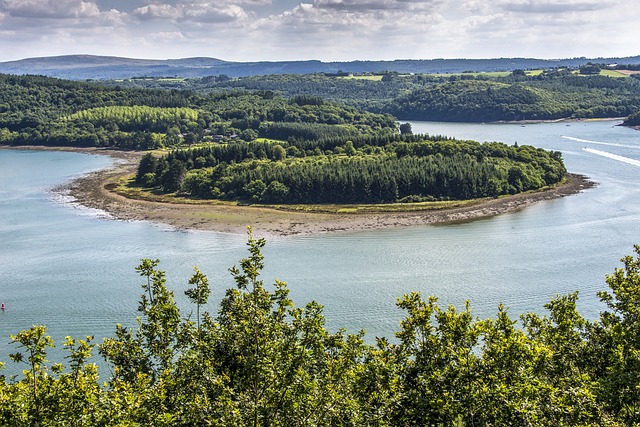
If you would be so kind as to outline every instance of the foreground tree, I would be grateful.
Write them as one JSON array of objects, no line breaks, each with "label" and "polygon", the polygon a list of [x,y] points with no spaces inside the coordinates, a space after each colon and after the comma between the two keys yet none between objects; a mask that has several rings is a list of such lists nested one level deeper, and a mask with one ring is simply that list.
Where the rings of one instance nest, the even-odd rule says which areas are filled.
[{"label": "foreground tree", "polygon": [[605,277],[611,292],[602,291],[598,294],[609,310],[601,313],[599,321],[595,322],[589,327],[590,361],[596,383],[595,392],[603,403],[607,411],[627,425],[638,425],[640,421],[640,245],[635,245],[636,257],[628,256],[622,259],[625,267],[616,269],[614,273]]},{"label": "foreground tree", "polygon": [[236,285],[226,291],[215,316],[204,310],[209,294],[208,278],[196,267],[186,297],[196,306],[196,319],[181,314],[157,261],[144,259],[136,270],[145,278],[140,299],[138,324],[134,329],[118,325],[114,335],[98,346],[110,372],[101,380],[96,364],[90,362],[94,347],[91,336],[83,340],[65,339],[66,365],[47,362],[47,349],[54,345],[44,326],[36,326],[11,337],[18,350],[10,359],[26,365],[22,380],[0,378],[0,425],[15,426],[394,426],[501,426],[633,426],[639,424],[640,387],[640,247],[636,246],[636,257],[624,257],[624,266],[606,278],[611,291],[599,293],[607,308],[596,322],[584,319],[577,310],[577,293],[556,297],[546,305],[547,315],[531,313],[522,316],[520,326],[501,305],[495,319],[476,319],[467,303],[463,310],[439,306],[436,297],[423,298],[415,292],[398,299],[398,306],[406,312],[394,341],[377,337],[375,345],[365,344],[363,332],[353,335],[343,330],[327,331],[321,305],[313,301],[302,307],[294,307],[286,283],[277,280],[270,288],[261,281],[264,240],[255,238],[249,229],[247,246],[250,254],[229,271]]}]

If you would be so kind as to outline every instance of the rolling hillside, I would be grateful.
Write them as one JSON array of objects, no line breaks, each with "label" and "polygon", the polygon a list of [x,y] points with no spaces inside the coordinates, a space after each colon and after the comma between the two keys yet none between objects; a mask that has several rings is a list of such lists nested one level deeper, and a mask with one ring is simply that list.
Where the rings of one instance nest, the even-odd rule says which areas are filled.
[{"label": "rolling hillside", "polygon": [[233,77],[276,74],[297,74],[351,72],[355,73],[370,72],[393,71],[401,73],[459,73],[467,71],[483,72],[498,71],[511,71],[515,69],[540,69],[565,66],[578,67],[588,62],[611,63],[640,64],[640,56],[624,58],[579,58],[552,60],[528,58],[458,59],[328,62],[312,60],[306,61],[258,62],[232,62],[205,57],[161,60],[125,58],[108,56],[78,55],[32,58],[6,62],[0,62],[0,73],[9,74],[35,74],[75,80],[94,79],[121,79],[144,76],[151,77],[200,77],[223,74]]}]

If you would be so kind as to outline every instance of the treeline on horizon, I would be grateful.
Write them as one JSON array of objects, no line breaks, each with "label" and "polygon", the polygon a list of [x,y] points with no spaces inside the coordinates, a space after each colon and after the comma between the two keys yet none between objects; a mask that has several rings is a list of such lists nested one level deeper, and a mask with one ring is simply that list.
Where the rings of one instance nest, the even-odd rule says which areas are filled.
[{"label": "treeline on horizon", "polygon": [[462,58],[421,60],[422,59],[398,60],[361,60],[341,62],[323,62],[316,60],[292,61],[229,62],[215,58],[204,57],[146,61],[138,59],[85,55],[65,55],[65,56],[33,58],[0,63],[0,73],[13,74],[44,74],[49,76],[74,80],[96,79],[103,80],[141,79],[160,77],[176,80],[183,78],[237,77],[278,74],[303,74],[322,73],[338,75],[346,75],[350,73],[381,73],[396,72],[402,74],[441,74],[464,73],[470,70],[477,72],[503,72],[518,69],[528,70],[558,68],[582,69],[586,65],[594,64],[607,69],[631,69],[639,64],[640,56],[600,58],[579,57],[549,60],[532,58],[500,58],[466,59]]},{"label": "treeline on horizon", "polygon": [[[596,320],[585,319],[577,309],[578,293],[557,296],[544,306],[546,314],[526,313],[518,320],[510,317],[506,307],[499,305],[495,318],[479,319],[473,315],[469,302],[462,309],[441,306],[435,296],[424,298],[416,292],[401,296],[396,304],[405,314],[394,337],[366,338],[365,332],[328,331],[322,305],[313,301],[296,308],[283,281],[267,287],[259,276],[264,266],[262,250],[266,242],[248,233],[248,255],[229,271],[236,286],[228,289],[214,313],[209,312],[210,283],[206,275],[196,267],[184,295],[191,303],[190,313],[181,312],[157,260],[143,259],[137,268],[142,284],[136,327],[116,326],[114,335],[96,344],[91,336],[85,339],[67,338],[63,345],[68,355],[59,361],[48,361],[47,350],[55,345],[42,324],[10,336],[14,351],[9,358],[24,368],[22,375],[0,377],[0,424],[10,426],[235,426],[550,426],[636,426],[640,421],[640,341],[638,331],[640,299],[640,246],[635,246],[635,256],[623,257],[623,267],[605,277],[609,290],[597,293],[605,307]],[[104,360],[106,371],[93,360],[97,351]]]},{"label": "treeline on horizon", "polygon": [[279,204],[350,203],[377,203],[418,202],[438,200],[460,200],[513,194],[556,184],[564,178],[566,171],[560,153],[527,146],[511,146],[501,143],[483,143],[453,140],[445,137],[407,134],[359,137],[346,140],[339,137],[316,140],[268,141],[245,143],[233,143],[174,151],[159,158],[149,153],[140,161],[135,181],[146,188],[206,199],[237,200],[253,203]]},{"label": "treeline on horizon", "polygon": [[465,73],[450,75],[381,73],[377,77],[364,75],[351,78],[326,74],[254,76],[232,79],[220,75],[198,79],[135,79],[117,83],[139,87],[168,87],[187,89],[205,93],[233,90],[269,90],[287,96],[306,94],[344,103],[373,112],[392,114],[401,120],[470,121],[479,122],[526,120],[552,120],[564,118],[592,118],[625,117],[640,111],[640,75],[634,74],[627,78],[615,78],[599,74],[603,69],[637,70],[637,65],[618,65],[612,68],[601,64],[588,64],[577,70],[561,68],[529,72],[520,69],[510,73]]}]

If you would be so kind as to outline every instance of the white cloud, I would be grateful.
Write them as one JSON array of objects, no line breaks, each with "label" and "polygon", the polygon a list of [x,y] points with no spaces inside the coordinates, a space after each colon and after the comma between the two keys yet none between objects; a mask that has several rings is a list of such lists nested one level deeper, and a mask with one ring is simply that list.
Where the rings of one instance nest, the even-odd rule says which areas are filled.
[{"label": "white cloud", "polygon": [[[207,4],[213,7],[222,7],[232,5],[251,8],[252,7],[261,7],[273,4],[271,0],[214,0],[216,1],[208,0],[178,0],[177,3],[185,5],[202,4]],[[158,3],[156,0],[154,3]]]},{"label": "white cloud", "polygon": [[578,56],[626,56],[637,55],[637,51],[625,44],[624,38],[629,38],[633,34],[640,35],[637,28],[638,12],[630,5],[632,0],[621,0],[612,8],[609,0],[562,0],[546,1],[512,0],[497,2],[485,0],[466,0],[461,8],[466,14],[448,13],[447,18],[461,36],[459,49],[468,56],[470,51],[474,57],[501,56],[522,56],[546,58],[556,58]]},{"label": "white cloud", "polygon": [[201,1],[197,2],[181,3],[174,6],[167,4],[152,4],[135,9],[133,14],[142,20],[160,20],[189,21],[201,23],[221,23],[239,21],[245,20],[248,16],[244,9],[237,5],[233,4],[220,4],[220,2]]},{"label": "white cloud", "polygon": [[515,0],[515,1],[502,2],[501,6],[504,10],[512,12],[523,13],[552,14],[591,11],[603,9],[610,6],[607,1],[582,0],[576,1],[571,0],[559,1]]},{"label": "white cloud", "polygon": [[232,4],[222,7],[215,3],[209,3],[182,5],[182,19],[190,21],[205,23],[216,23],[241,21],[247,18],[247,13],[241,7]]},{"label": "white cloud", "polygon": [[[214,3],[220,5],[226,4],[229,5],[236,5],[246,7],[260,7],[267,6],[272,4],[272,0],[219,0]],[[198,0],[196,1],[209,2],[209,0]]]},{"label": "white cloud", "polygon": [[[434,36],[443,31],[443,16],[437,11],[441,4],[437,1],[418,2],[403,0],[368,0],[363,2],[352,0],[317,0],[312,3],[302,3],[288,11],[257,21],[253,32],[268,34],[269,45],[267,48],[274,52],[287,52],[298,51],[301,58],[342,60],[355,59],[384,59],[393,54],[395,58],[402,57],[416,57],[417,46],[424,50]],[[306,49],[299,49],[300,44],[305,44]]]},{"label": "white cloud", "polygon": [[110,9],[112,10],[101,12],[97,18],[97,22],[103,26],[122,26],[126,24],[129,20],[129,16],[125,13],[119,11],[115,9]]},{"label": "white cloud", "polygon": [[91,18],[99,16],[100,12],[96,3],[77,0],[0,0],[0,10],[13,17],[26,18]]},{"label": "white cloud", "polygon": [[165,43],[170,43],[180,41],[184,41],[185,37],[182,33],[178,31],[173,31],[175,32],[159,32],[154,34],[154,36],[158,38],[155,40]]},{"label": "white cloud", "polygon": [[0,53],[13,59],[36,54],[86,53],[146,57],[212,56],[237,61],[299,59],[343,60],[452,57],[483,57],[516,56],[545,57],[629,55],[638,53],[632,42],[640,35],[640,10],[632,0],[592,0],[238,0],[0,0]]},{"label": "white cloud", "polygon": [[178,10],[174,6],[166,4],[152,4],[135,9],[133,13],[136,16],[142,19],[176,19],[179,14]]},{"label": "white cloud", "polygon": [[357,13],[363,13],[365,14],[377,11],[396,11],[400,10],[419,11],[425,11],[432,10],[443,1],[437,0],[425,1],[411,0],[315,0],[313,6],[320,9],[332,9],[338,11]]},{"label": "white cloud", "polygon": [[31,34],[44,35],[65,29],[78,28],[120,27],[125,25],[128,19],[128,15],[115,9],[101,11],[95,3],[76,0],[0,0],[0,18],[3,22],[3,29],[13,29],[26,35]]},{"label": "white cloud", "polygon": [[302,3],[294,8],[279,15],[270,17],[262,22],[274,28],[294,28],[301,32],[306,32],[313,37],[313,31],[321,27],[329,31],[337,31],[370,32],[392,27],[402,29],[402,26],[407,25],[403,31],[411,31],[410,23],[416,21],[428,26],[436,15],[435,11],[439,2],[421,2],[405,0],[371,0],[367,1],[345,0],[315,0],[312,4]]},{"label": "white cloud", "polygon": [[485,15],[491,13],[494,9],[495,3],[484,0],[467,0],[462,2],[461,6],[455,10],[458,14],[461,11],[474,15]]}]

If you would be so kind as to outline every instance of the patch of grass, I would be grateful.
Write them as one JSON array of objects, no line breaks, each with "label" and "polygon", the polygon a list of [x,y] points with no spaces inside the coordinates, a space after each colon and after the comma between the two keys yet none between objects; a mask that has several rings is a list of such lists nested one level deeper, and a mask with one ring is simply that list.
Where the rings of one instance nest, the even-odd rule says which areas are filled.
[{"label": "patch of grass", "polygon": [[338,77],[342,79],[353,80],[363,80],[378,81],[382,81],[383,76],[381,75],[356,75],[352,76],[346,76]]},{"label": "patch of grass", "polygon": [[[330,213],[351,214],[374,213],[411,212],[429,211],[456,208],[476,203],[484,199],[475,199],[459,201],[442,201],[411,203],[365,204],[256,204],[250,206],[286,211],[312,213]],[[201,199],[172,194],[168,194],[144,188],[135,183],[135,176],[131,174],[120,178],[115,182],[108,184],[105,188],[120,195],[131,199],[163,203],[220,206],[239,206],[238,201],[225,201],[213,199]]]},{"label": "patch of grass", "polygon": [[493,72],[474,72],[452,73],[428,73],[423,75],[437,77],[445,77],[445,78],[453,76],[471,76],[478,77],[476,76],[497,77],[504,77],[508,76],[512,73],[508,71],[497,71]]},{"label": "patch of grass", "polygon": [[351,214],[374,213],[413,212],[441,210],[460,207],[476,203],[484,199],[473,199],[475,200],[453,201],[441,201],[431,202],[409,203],[371,204],[350,204],[346,205],[336,204],[314,204],[304,205],[300,204],[292,205],[255,205],[257,206],[290,211],[313,213],[328,213]]},{"label": "patch of grass", "polygon": [[600,75],[617,78],[627,78],[630,76],[627,74],[625,74],[615,70],[603,69],[600,71]]},{"label": "patch of grass", "polygon": [[130,80],[135,81],[147,81],[168,82],[182,82],[186,81],[186,78],[178,77],[141,77],[135,78],[135,77],[130,79]]},{"label": "patch of grass", "polygon": [[116,181],[105,186],[109,190],[130,199],[163,203],[180,204],[215,205],[221,205],[234,206],[238,204],[236,201],[225,201],[205,199],[201,199],[182,196],[174,193],[167,194],[151,189],[143,188],[135,182],[135,175],[131,174],[120,178]]},{"label": "patch of grass", "polygon": [[268,143],[279,144],[286,143],[286,141],[285,141],[274,139],[260,137],[253,140],[256,142]]}]

